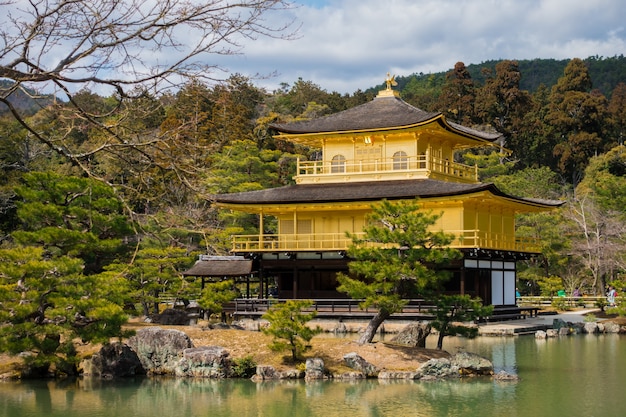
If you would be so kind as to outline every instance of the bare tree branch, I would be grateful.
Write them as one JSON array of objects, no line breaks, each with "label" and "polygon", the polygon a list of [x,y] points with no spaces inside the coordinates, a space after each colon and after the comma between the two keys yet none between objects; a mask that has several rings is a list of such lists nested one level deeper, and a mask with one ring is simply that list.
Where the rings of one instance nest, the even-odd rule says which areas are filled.
[{"label": "bare tree branch", "polygon": [[[183,184],[187,184],[185,167],[174,160],[167,160],[170,144],[164,139],[173,132],[160,132],[155,128],[133,133],[125,122],[128,112],[137,112],[139,107],[128,104],[140,99],[148,90],[154,98],[192,79],[217,81],[217,72],[224,70],[212,57],[242,53],[243,42],[263,37],[290,40],[294,35],[293,22],[279,12],[292,7],[288,0],[241,0],[233,2],[224,0],[103,0],[96,2],[77,0],[15,0],[2,2],[3,13],[0,17],[0,78],[13,82],[0,84],[0,102],[6,105],[10,113],[29,133],[31,137],[48,147],[88,175],[113,185],[110,180],[92,166],[94,157],[121,158],[129,163],[140,162],[157,169],[173,171]],[[36,97],[43,92],[54,93],[54,101],[51,105],[50,96],[40,105],[48,111],[47,120],[29,118],[28,113],[13,104],[12,98],[18,93]],[[115,108],[91,109],[78,99],[84,90],[112,96],[117,102]],[[77,127],[84,125],[90,132],[89,141],[78,141],[73,138]],[[57,130],[50,129],[50,123],[56,123]]]}]

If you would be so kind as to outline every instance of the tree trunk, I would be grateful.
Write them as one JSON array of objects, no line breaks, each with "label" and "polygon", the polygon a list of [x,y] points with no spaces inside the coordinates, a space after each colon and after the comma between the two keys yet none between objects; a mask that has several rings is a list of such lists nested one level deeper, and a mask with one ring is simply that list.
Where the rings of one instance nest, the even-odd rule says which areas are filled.
[{"label": "tree trunk", "polygon": [[380,326],[390,315],[389,313],[381,311],[377,311],[379,312],[371,319],[366,328],[364,333],[360,337],[357,341],[358,344],[362,344],[371,343],[377,331]]},{"label": "tree trunk", "polygon": [[436,348],[441,351],[443,346],[443,341],[445,337],[448,333],[448,323],[444,323],[439,331],[438,339]]}]

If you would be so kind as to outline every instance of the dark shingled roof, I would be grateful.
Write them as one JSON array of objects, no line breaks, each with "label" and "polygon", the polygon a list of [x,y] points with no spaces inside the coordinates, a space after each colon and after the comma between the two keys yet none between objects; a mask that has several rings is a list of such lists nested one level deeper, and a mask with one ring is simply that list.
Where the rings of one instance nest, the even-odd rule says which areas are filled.
[{"label": "dark shingled roof", "polygon": [[424,111],[409,104],[396,96],[382,96],[364,104],[346,110],[338,113],[315,119],[283,124],[274,124],[270,126],[285,134],[299,134],[387,129],[411,126],[437,119],[441,120],[441,123],[463,133],[472,135],[492,142],[502,136],[498,134],[493,134],[480,131],[450,122],[443,122],[441,113],[433,113]]},{"label": "dark shingled roof", "polygon": [[365,182],[318,184],[301,184],[255,191],[216,195],[214,200],[218,203],[231,204],[283,204],[363,201],[374,201],[384,199],[430,198],[468,194],[486,190],[496,195],[536,205],[551,206],[558,206],[563,203],[559,201],[519,198],[510,196],[500,191],[495,185],[482,183],[474,184],[448,182],[429,179],[412,180],[378,181]]},{"label": "dark shingled roof", "polygon": [[241,257],[225,257],[205,257],[199,260],[188,270],[182,273],[185,276],[210,277],[236,277],[248,275],[252,272],[252,261]]}]

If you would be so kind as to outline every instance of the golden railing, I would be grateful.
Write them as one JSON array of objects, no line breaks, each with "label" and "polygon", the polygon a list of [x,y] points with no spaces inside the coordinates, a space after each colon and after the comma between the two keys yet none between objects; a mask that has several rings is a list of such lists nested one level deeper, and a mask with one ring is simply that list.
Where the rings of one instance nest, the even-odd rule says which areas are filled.
[{"label": "golden railing", "polygon": [[317,176],[348,175],[411,172],[421,172],[425,173],[432,172],[458,178],[468,179],[474,181],[478,180],[477,166],[470,166],[435,157],[430,157],[426,155],[419,155],[417,156],[409,156],[398,158],[389,158],[366,160],[322,161],[302,161],[298,158],[297,165],[297,176]]},{"label": "golden railing", "polygon": [[[232,237],[232,252],[272,252],[277,251],[284,252],[307,251],[342,251],[347,249],[352,241],[343,233],[324,233],[320,234],[288,234],[236,235]],[[467,248],[474,248],[540,253],[540,243],[538,239],[521,238],[504,234],[483,232],[479,230],[452,230],[446,232],[455,235],[454,240],[450,246],[458,249]]]}]

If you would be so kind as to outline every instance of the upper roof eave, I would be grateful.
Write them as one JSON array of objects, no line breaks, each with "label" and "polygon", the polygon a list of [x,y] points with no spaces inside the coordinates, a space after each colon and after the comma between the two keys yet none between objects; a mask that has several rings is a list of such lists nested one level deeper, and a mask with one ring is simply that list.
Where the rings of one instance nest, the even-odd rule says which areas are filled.
[{"label": "upper roof eave", "polygon": [[275,138],[287,140],[291,139],[312,140],[323,137],[344,134],[361,134],[373,132],[384,132],[410,129],[426,125],[430,123],[438,123],[445,129],[462,136],[486,144],[493,142],[502,137],[501,134],[488,133],[447,121],[441,112],[427,112],[413,106],[394,96],[388,97],[378,97],[369,102],[343,111],[319,118],[288,123],[275,123],[269,125],[280,133]]}]

